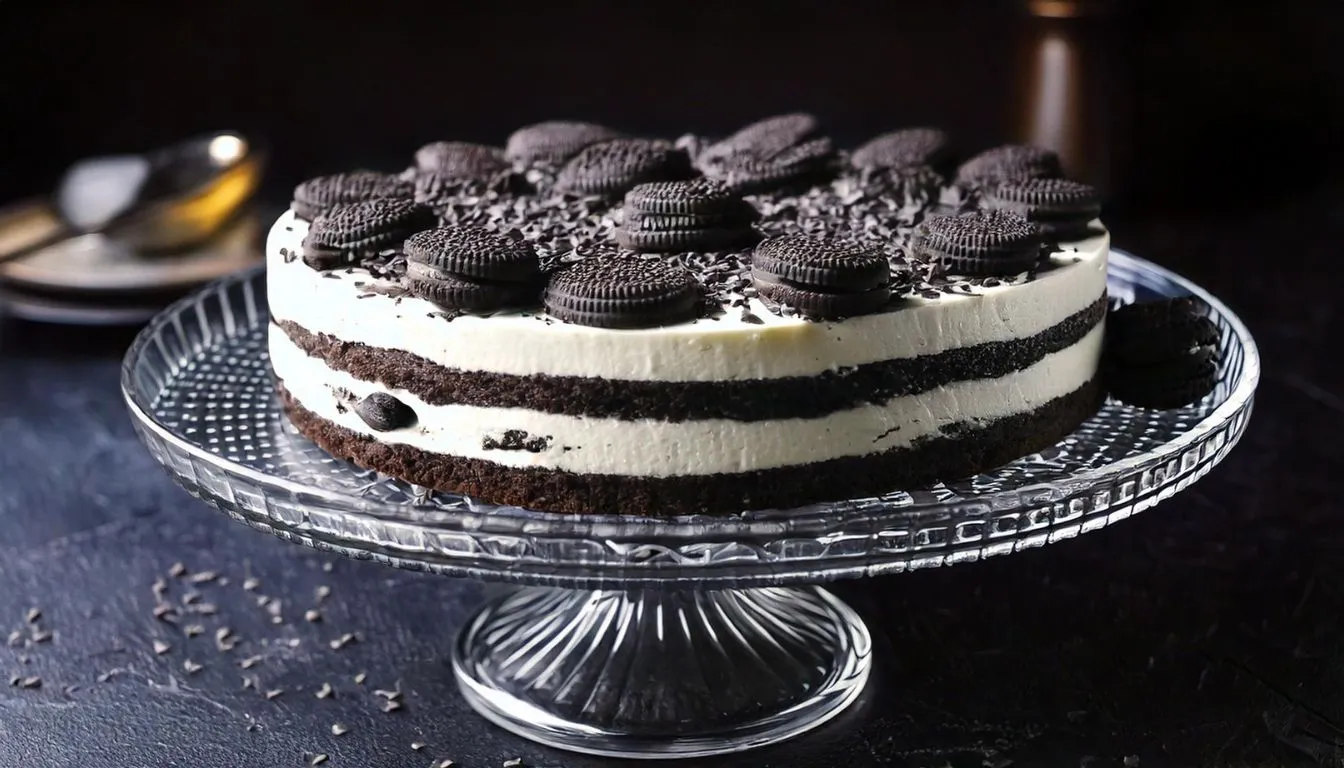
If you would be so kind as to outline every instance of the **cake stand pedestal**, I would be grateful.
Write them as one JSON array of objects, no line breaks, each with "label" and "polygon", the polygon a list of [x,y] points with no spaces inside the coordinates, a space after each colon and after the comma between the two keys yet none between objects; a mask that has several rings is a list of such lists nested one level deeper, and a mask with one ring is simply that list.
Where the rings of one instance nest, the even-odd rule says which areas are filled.
[{"label": "cake stand pedestal", "polygon": [[869,634],[859,615],[815,583],[973,561],[1059,541],[1115,523],[1167,499],[1207,473],[1236,443],[1249,420],[1260,369],[1257,349],[1243,324],[1213,297],[1181,278],[1123,252],[1113,252],[1108,282],[1112,298],[1124,302],[1191,293],[1203,299],[1223,338],[1217,389],[1197,404],[1171,411],[1145,411],[1110,402],[1057,446],[964,481],[784,511],[760,511],[720,517],[643,518],[618,515],[560,515],[484,504],[463,497],[428,492],[333,458],[296,433],[280,411],[266,355],[265,273],[255,269],[221,281],[166,310],[142,332],[126,356],[121,383],[138,432],[152,453],[186,490],[242,522],[308,546],[404,568],[525,585],[483,607],[461,631],[449,655],[463,695],[482,716],[521,736],[564,749],[618,757],[671,758],[723,754],[774,743],[818,726],[848,707],[861,693],[873,662]]}]

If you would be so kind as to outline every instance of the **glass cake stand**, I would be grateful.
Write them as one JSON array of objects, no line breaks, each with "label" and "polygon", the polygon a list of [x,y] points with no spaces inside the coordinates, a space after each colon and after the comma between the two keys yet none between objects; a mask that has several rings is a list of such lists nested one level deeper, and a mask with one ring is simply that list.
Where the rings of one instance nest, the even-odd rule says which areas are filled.
[{"label": "glass cake stand", "polygon": [[554,747],[609,756],[657,758],[704,756],[753,748],[785,739],[826,722],[857,698],[873,664],[870,635],[859,615],[816,583],[974,561],[1073,538],[1145,511],[1195,482],[1226,456],[1246,427],[1260,370],[1257,350],[1245,326],[1221,303],[1193,284],[1144,260],[1114,250],[1108,275],[1111,297],[1124,302],[1192,293],[1205,300],[1222,334],[1222,361],[1217,389],[1195,405],[1161,413],[1110,403],[1056,446],[964,481],[782,511],[762,511],[722,517],[642,518],[617,514],[573,516],[497,507],[454,495],[432,493],[333,458],[296,433],[284,417],[273,391],[266,346],[268,315],[263,271],[254,269],[219,282],[171,307],[144,329],[125,357],[121,383],[138,432],[152,453],[187,491],[240,521],[311,547],[408,569],[525,584],[481,609],[460,632],[450,656],[462,693],[478,712],[507,730]]}]

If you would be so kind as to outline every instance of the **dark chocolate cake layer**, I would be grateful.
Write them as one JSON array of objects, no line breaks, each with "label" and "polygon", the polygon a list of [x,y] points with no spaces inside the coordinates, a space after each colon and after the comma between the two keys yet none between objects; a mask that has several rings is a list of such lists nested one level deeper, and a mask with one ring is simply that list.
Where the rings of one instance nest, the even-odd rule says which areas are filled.
[{"label": "dark chocolate cake layer", "polygon": [[747,509],[791,508],[817,502],[868,497],[932,482],[969,476],[1054,445],[1099,408],[1105,397],[1098,381],[1094,380],[1031,411],[978,426],[966,424],[944,430],[941,436],[918,439],[910,446],[873,454],[751,472],[697,476],[648,477],[574,473],[542,468],[516,468],[478,459],[431,453],[408,445],[387,443],[333,423],[297,403],[281,380],[277,385],[287,415],[300,432],[333,455],[422,486],[505,505],[564,513],[622,514],[659,517],[692,514],[732,514]]}]

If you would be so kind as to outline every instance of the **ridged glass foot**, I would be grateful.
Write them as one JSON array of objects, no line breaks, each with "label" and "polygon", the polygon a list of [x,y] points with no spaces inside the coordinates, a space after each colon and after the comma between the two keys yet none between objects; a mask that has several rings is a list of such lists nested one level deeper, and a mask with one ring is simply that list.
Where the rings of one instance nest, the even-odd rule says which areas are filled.
[{"label": "ridged glass foot", "polygon": [[771,588],[736,590],[645,589],[586,591],[536,587],[520,589],[485,606],[460,634],[453,655],[454,669],[466,699],[483,715],[506,730],[554,747],[606,756],[636,758],[681,758],[741,751],[786,739],[824,723],[855,700],[869,677],[871,640],[859,616],[830,593],[817,588]]}]

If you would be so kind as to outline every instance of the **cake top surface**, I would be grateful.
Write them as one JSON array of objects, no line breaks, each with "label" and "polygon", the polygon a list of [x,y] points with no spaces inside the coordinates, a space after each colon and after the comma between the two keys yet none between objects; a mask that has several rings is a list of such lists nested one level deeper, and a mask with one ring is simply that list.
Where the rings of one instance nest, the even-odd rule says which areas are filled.
[{"label": "cake top surface", "polygon": [[[423,146],[404,173],[380,177],[361,171],[307,181],[296,189],[295,213],[312,221],[308,245],[346,242],[323,236],[331,219],[350,229],[351,205],[372,198],[410,199],[432,211],[444,233],[411,244],[436,243],[436,265],[466,264],[445,246],[462,242],[483,245],[482,231],[498,233],[501,243],[525,244],[537,260],[543,279],[557,280],[576,262],[623,263],[622,257],[648,259],[687,273],[703,294],[704,317],[742,310],[760,293],[752,256],[791,239],[812,244],[787,274],[773,274],[788,285],[770,296],[796,297],[800,288],[830,293],[860,290],[853,280],[829,286],[795,286],[796,276],[835,270],[825,262],[843,252],[886,261],[881,287],[862,281],[867,300],[840,304],[858,314],[897,309],[913,300],[928,301],[1029,282],[1068,263],[1071,244],[1049,236],[1060,217],[1090,226],[1098,213],[1094,190],[1060,178],[1058,158],[1046,149],[1012,145],[990,149],[953,166],[946,133],[927,127],[881,133],[852,153],[835,149],[814,116],[798,113],[760,120],[716,141],[692,134],[670,140],[633,137],[590,123],[552,121],[518,129],[503,149],[446,140]],[[353,251],[343,266],[358,265],[383,278],[401,280],[406,273],[406,248],[386,247],[388,239],[360,232],[352,241],[377,243],[379,250]],[[983,243],[1015,242],[1013,259],[984,253]],[[770,311],[786,317],[800,313],[788,300],[770,301]],[[1068,240],[1082,239],[1074,227]]]}]

